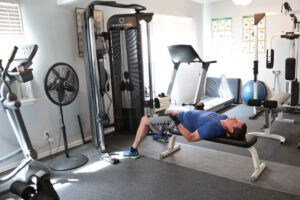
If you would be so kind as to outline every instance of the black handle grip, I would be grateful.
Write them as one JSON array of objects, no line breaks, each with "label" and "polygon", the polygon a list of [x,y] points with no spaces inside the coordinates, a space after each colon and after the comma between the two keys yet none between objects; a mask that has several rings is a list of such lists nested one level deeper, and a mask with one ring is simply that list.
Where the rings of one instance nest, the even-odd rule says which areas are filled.
[{"label": "black handle grip", "polygon": [[13,50],[8,60],[10,62],[12,62],[18,50],[18,47],[14,46]]},{"label": "black handle grip", "polygon": [[182,103],[182,106],[195,106],[197,104],[195,103]]},{"label": "black handle grip", "polygon": [[211,61],[203,61],[203,63],[209,64],[213,63],[217,63],[217,61],[215,60]]},{"label": "black handle grip", "polygon": [[34,45],[33,49],[30,55],[27,60],[29,62],[31,62],[33,58],[36,54],[38,49],[38,46],[36,45]]},{"label": "black handle grip", "polygon": [[18,47],[14,46],[13,50],[9,58],[3,73],[2,78],[4,79],[7,74],[7,72],[11,63],[13,60],[18,50]]},{"label": "black handle grip", "polygon": [[2,59],[0,59],[0,71],[2,72],[4,70],[2,64]]}]

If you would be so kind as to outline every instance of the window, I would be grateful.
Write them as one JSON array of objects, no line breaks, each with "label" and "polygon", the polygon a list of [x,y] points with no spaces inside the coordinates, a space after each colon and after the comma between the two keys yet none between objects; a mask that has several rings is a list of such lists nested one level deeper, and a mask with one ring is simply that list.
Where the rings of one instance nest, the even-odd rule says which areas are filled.
[{"label": "window", "polygon": [[[0,57],[4,66],[12,50],[13,46],[19,46],[24,44],[24,40],[23,31],[20,12],[19,5],[18,1],[14,0],[0,0],[0,45],[1,43],[0,52]],[[26,83],[17,83],[17,82],[12,85],[13,92],[14,91],[20,99],[24,101],[29,99],[33,99],[31,83],[30,82]]]},{"label": "window", "polygon": [[24,43],[22,28],[21,20],[20,16],[19,7],[18,3],[12,3],[4,2],[0,0],[0,41],[1,45],[0,52],[0,58],[4,60],[6,60],[10,54],[10,51],[14,45],[19,45]]},{"label": "window", "polygon": [[[185,17],[164,15],[160,15],[154,14],[152,22],[152,47],[151,45],[152,51],[153,77],[154,89],[156,95],[162,92],[166,94],[171,78],[173,70],[173,64],[171,60],[169,52],[167,47],[171,45],[182,44],[190,44],[197,50],[195,43],[196,43],[194,27],[194,23],[193,19],[189,17]],[[193,101],[195,93],[191,92],[196,90],[196,85],[200,67],[198,65],[198,68],[193,65],[186,67],[183,63],[179,69],[177,74],[172,93],[171,98],[177,102],[184,102]]]}]

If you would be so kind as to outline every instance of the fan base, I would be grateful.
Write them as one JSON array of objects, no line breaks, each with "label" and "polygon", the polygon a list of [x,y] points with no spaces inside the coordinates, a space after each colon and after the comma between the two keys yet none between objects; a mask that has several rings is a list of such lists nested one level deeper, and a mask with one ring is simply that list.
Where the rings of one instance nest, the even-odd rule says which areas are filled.
[{"label": "fan base", "polygon": [[80,154],[78,155],[71,155],[68,157],[58,157],[53,160],[49,165],[49,168],[55,171],[63,171],[70,170],[81,167],[82,166],[88,162],[88,158],[85,156]]}]

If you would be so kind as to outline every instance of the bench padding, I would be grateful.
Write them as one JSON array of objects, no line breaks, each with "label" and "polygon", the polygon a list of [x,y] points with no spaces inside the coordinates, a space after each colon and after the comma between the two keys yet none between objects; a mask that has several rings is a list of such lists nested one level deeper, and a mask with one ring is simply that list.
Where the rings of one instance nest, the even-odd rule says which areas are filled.
[{"label": "bench padding", "polygon": [[257,139],[257,136],[248,134],[245,135],[245,140],[236,140],[227,138],[224,134],[224,136],[215,137],[215,138],[208,139],[208,141],[220,143],[225,144],[241,147],[246,148],[248,148],[252,146],[256,143]]},{"label": "bench padding", "polygon": [[282,104],[290,97],[290,94],[288,93],[279,93],[281,94],[277,94],[277,95],[272,97],[270,100],[277,101],[278,103],[277,109],[278,108],[282,108]]},{"label": "bench padding", "polygon": [[[256,143],[257,139],[257,136],[249,134],[246,134],[245,136],[245,140],[238,140],[227,138],[226,135],[224,135],[209,139],[207,141],[215,142],[230,145],[237,146],[239,147],[248,148],[252,146]],[[176,131],[170,131],[171,134],[180,135],[181,135],[181,133]]]}]

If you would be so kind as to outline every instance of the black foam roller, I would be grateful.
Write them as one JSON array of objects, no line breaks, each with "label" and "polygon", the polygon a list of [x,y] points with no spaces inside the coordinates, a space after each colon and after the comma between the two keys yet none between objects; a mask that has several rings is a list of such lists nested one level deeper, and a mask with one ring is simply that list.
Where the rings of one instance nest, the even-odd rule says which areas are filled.
[{"label": "black foam roller", "polygon": [[295,78],[295,73],[296,59],[294,58],[288,58],[286,59],[285,68],[285,79],[288,80],[294,80]]},{"label": "black foam roller", "polygon": [[[267,59],[266,67],[267,65],[267,69],[268,67],[269,69],[273,68],[274,64],[274,51],[275,50],[271,49],[271,59],[269,63]],[[267,50],[267,58],[268,56],[269,51],[268,53],[268,51],[270,50]]]},{"label": "black foam roller", "polygon": [[293,106],[298,105],[299,97],[299,83],[296,79],[295,81],[292,81],[291,96],[291,106]]},{"label": "black foam roller", "polygon": [[261,100],[255,99],[249,99],[248,101],[248,105],[251,106],[261,106]]},{"label": "black foam roller", "polygon": [[158,98],[154,98],[155,108],[160,108],[160,102]]},{"label": "black foam roller", "polygon": [[271,108],[277,108],[278,103],[276,102],[278,101],[266,100],[263,102],[264,107]]},{"label": "black foam roller", "polygon": [[20,181],[16,181],[11,185],[10,190],[13,194],[15,194],[20,197],[24,199],[30,199],[33,194],[35,193],[35,189],[33,187],[26,183],[24,183]]}]

